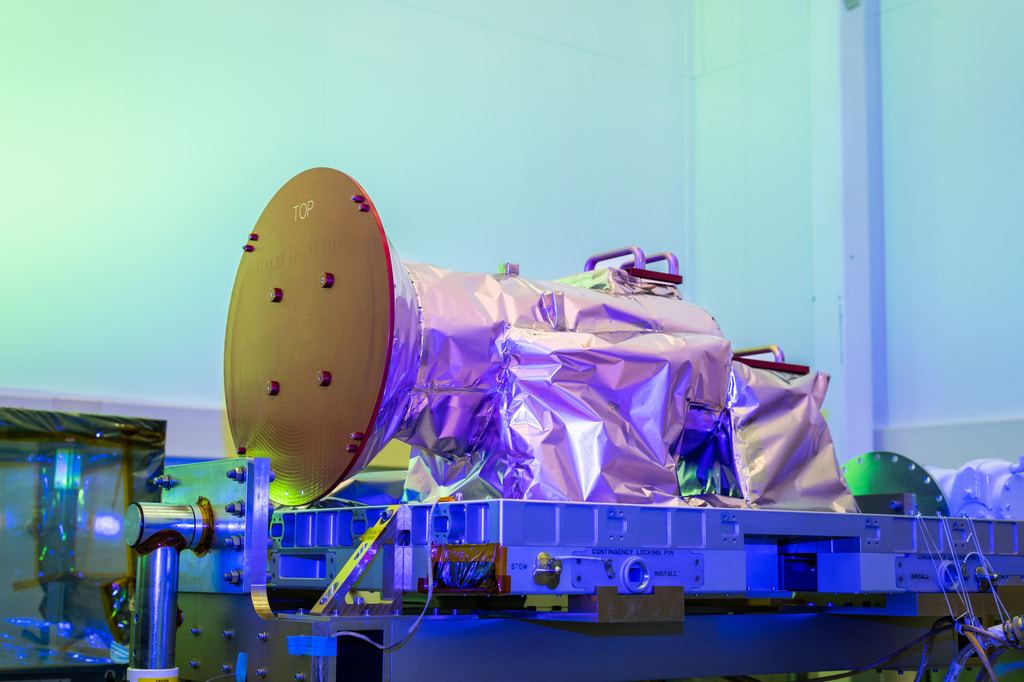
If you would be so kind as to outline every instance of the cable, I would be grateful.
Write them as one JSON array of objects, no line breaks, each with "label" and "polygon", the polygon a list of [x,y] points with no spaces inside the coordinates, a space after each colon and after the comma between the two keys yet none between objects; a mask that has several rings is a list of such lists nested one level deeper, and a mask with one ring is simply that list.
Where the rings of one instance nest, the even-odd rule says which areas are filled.
[{"label": "cable", "polygon": [[231,672],[233,673],[228,673],[219,675],[208,679],[206,682],[212,682],[212,680],[215,680],[226,677],[235,677],[237,673]]},{"label": "cable", "polygon": [[385,646],[374,641],[362,633],[351,631],[340,631],[332,634],[331,637],[338,637],[345,636],[359,639],[386,653],[394,651],[405,645],[413,636],[425,616],[432,598],[434,585],[433,576],[432,550],[433,540],[433,520],[438,500],[434,500],[428,512],[426,535],[427,553],[427,580],[428,586],[426,600],[423,609],[411,626],[406,635],[402,640],[389,646]]},{"label": "cable", "polygon": [[[926,548],[931,559],[932,564],[935,571],[937,584],[941,587],[942,573],[940,564],[938,559],[934,558],[937,555],[941,560],[942,556],[937,543],[933,543],[927,524],[926,520],[919,511],[916,516],[922,532],[921,535],[925,542]],[[958,619],[954,613],[947,592],[942,590],[943,595],[951,618]]]},{"label": "cable", "polygon": [[[954,623],[949,623],[937,628],[941,622],[951,619],[944,617],[935,622],[930,630],[912,641],[889,654],[884,658],[867,665],[852,670],[823,677],[814,678],[812,682],[828,682],[847,678],[861,673],[880,668],[901,656],[909,650],[927,640],[932,641],[937,635],[950,630],[954,628]],[[759,682],[756,678],[745,676],[735,676],[724,679],[734,680],[738,682]]]},{"label": "cable", "polygon": [[[994,668],[999,657],[1008,650],[1006,647],[999,647],[993,651],[989,658],[991,663]],[[984,682],[988,677],[987,671],[983,668],[979,673],[977,677],[977,682]]]},{"label": "cable", "polygon": [[966,637],[974,649],[984,668],[993,682],[998,682],[996,675],[983,647],[980,642],[977,635],[969,629],[964,628],[960,630]]}]

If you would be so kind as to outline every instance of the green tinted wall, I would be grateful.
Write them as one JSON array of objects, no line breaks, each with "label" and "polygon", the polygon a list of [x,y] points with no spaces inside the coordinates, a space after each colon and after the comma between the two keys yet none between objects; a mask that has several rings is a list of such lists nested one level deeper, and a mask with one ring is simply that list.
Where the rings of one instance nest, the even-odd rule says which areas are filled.
[{"label": "green tinted wall", "polygon": [[650,251],[685,251],[689,77],[689,3],[647,1],[628,8],[611,1],[485,3],[451,0],[403,2],[21,3],[0,3],[0,303],[0,387],[215,407],[222,403],[222,344],[228,297],[245,236],[278,186],[309,166],[332,166],[350,173],[368,189],[382,215],[391,240],[403,257],[463,270],[493,271],[501,261],[519,262],[524,277],[552,278],[577,272],[590,254],[634,242]]}]

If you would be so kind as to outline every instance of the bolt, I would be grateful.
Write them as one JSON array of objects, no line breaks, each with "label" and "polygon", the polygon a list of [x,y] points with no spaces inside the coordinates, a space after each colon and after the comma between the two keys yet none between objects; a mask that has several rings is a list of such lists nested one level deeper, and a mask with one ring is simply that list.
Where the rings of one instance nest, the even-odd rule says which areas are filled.
[{"label": "bolt", "polygon": [[305,678],[304,674],[302,673],[295,673],[293,677],[296,681],[297,682],[302,682]]},{"label": "bolt", "polygon": [[351,197],[351,200],[356,203],[361,203],[365,201],[365,197],[362,195],[355,195]]},{"label": "bolt", "polygon": [[258,667],[256,670],[256,674],[261,677],[265,677],[267,674],[267,669],[264,667]]},{"label": "bolt", "polygon": [[357,451],[358,450],[358,446],[354,444],[349,444],[346,448],[348,452],[353,453]]},{"label": "bolt", "polygon": [[166,489],[170,489],[174,485],[175,481],[172,477],[165,475],[155,477],[152,481],[153,485]]},{"label": "bolt", "polygon": [[267,382],[266,387],[266,392],[268,396],[274,396],[278,395],[280,388],[279,382],[271,380]]},{"label": "bolt", "polygon": [[189,667],[193,669],[197,669],[199,667],[199,663],[197,659],[193,658],[188,663]]},{"label": "bolt", "polygon": [[364,604],[364,598],[360,596],[357,596],[353,598],[353,602],[355,605],[360,606]]},{"label": "bolt", "polygon": [[233,535],[225,539],[224,546],[228,549],[233,549],[236,551],[241,551],[243,547],[243,540],[242,536],[237,535]]},{"label": "bolt", "polygon": [[237,501],[230,503],[225,506],[225,510],[228,514],[239,517],[244,516],[245,510],[245,504],[243,500],[237,500]]},{"label": "bolt", "polygon": [[190,630],[191,634],[195,636],[199,636],[201,633],[201,629],[197,627],[192,627]]},{"label": "bolt", "polygon": [[241,584],[242,578],[241,571],[237,569],[234,569],[230,571],[223,574],[223,580],[231,584],[236,585]]},{"label": "bolt", "polygon": [[228,629],[227,629],[222,632],[223,637],[227,639],[231,639],[233,635],[233,634],[232,630]]},{"label": "bolt", "polygon": [[283,293],[282,289],[274,287],[271,291],[269,297],[271,302],[278,302],[282,299]]},{"label": "bolt", "polygon": [[230,665],[225,663],[221,665],[221,670],[226,673],[230,671],[231,670],[231,666]]},{"label": "bolt", "polygon": [[320,281],[320,286],[323,288],[331,288],[334,283],[334,274],[325,272],[321,274]]},{"label": "bolt", "polygon": [[243,246],[243,251],[246,252],[251,252],[255,250],[254,246],[250,244],[247,244]]},{"label": "bolt", "polygon": [[317,373],[317,384],[322,387],[326,387],[330,385],[332,379],[331,372],[324,370],[322,370]]},{"label": "bolt", "polygon": [[242,446],[240,446],[236,448],[236,454],[239,455],[244,455],[247,451],[246,447]]},{"label": "bolt", "polygon": [[250,233],[248,237],[250,241],[256,241],[259,239],[259,235],[255,233]]},{"label": "bolt", "polygon": [[266,642],[268,638],[268,635],[266,631],[261,631],[257,636],[259,641],[264,642]]},{"label": "bolt", "polygon": [[359,206],[359,211],[362,212],[369,212],[370,208],[368,204],[364,203]]},{"label": "bolt", "polygon": [[353,440],[361,440],[365,437],[363,432],[354,432],[350,434],[350,438]]},{"label": "bolt", "polygon": [[227,477],[238,482],[244,482],[245,478],[246,469],[243,467],[237,467],[227,471]]},{"label": "bolt", "polygon": [[274,481],[276,477],[276,473],[272,470],[270,471],[269,480],[270,482],[274,482]]}]

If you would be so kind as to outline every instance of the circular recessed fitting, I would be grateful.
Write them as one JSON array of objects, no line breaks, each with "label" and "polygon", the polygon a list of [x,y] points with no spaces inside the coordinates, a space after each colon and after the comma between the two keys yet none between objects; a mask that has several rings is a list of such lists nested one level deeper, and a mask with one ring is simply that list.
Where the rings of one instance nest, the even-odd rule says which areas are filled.
[{"label": "circular recessed fitting", "polygon": [[[270,498],[275,504],[298,505],[314,501],[329,493],[349,475],[363,466],[363,442],[352,452],[350,433],[371,433],[386,385],[394,312],[394,259],[375,210],[357,210],[372,205],[365,191],[350,177],[333,169],[319,168],[303,172],[285,184],[269,202],[251,233],[259,234],[259,248],[242,256],[232,292],[225,341],[225,391],[228,416],[234,443],[246,443],[247,456],[268,456],[276,476],[270,487]],[[277,305],[267,305],[267,292],[288,290],[288,299]],[[332,273],[332,295],[325,296],[322,286],[323,273]],[[268,376],[285,388],[270,401]],[[325,390],[331,376],[346,390]],[[362,199],[354,208],[352,196]]]}]

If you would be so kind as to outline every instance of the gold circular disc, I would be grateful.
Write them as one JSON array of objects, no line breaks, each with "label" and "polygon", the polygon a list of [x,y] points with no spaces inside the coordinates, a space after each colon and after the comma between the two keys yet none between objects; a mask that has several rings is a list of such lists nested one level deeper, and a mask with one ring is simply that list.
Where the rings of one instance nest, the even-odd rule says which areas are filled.
[{"label": "gold circular disc", "polygon": [[224,369],[227,412],[234,442],[248,456],[269,456],[275,477],[269,495],[274,504],[297,505],[317,500],[327,494],[352,473],[375,420],[386,381],[394,314],[393,275],[390,248],[377,213],[364,190],[350,177],[333,169],[317,168],[299,174],[282,187],[267,205],[246,244],[235,280],[227,322]]}]

